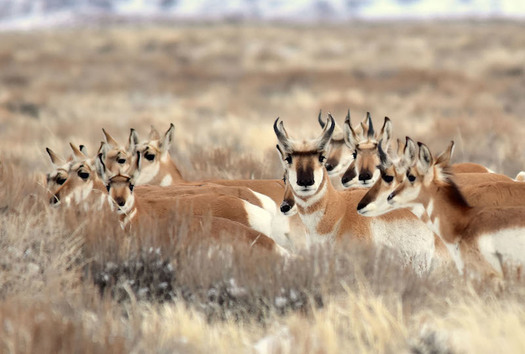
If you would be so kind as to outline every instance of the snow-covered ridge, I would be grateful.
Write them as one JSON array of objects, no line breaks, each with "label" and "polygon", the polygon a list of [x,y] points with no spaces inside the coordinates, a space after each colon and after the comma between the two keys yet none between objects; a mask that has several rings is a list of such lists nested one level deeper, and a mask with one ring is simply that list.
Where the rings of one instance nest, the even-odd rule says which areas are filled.
[{"label": "snow-covered ridge", "polygon": [[510,18],[525,19],[525,0],[296,0],[292,1],[280,0],[0,0],[0,29],[28,29],[51,26],[72,25],[101,17],[108,18],[114,17],[123,18],[167,18],[191,20],[235,19],[284,20],[303,22],[324,20],[343,21],[352,19],[373,20],[381,20],[441,18]]}]

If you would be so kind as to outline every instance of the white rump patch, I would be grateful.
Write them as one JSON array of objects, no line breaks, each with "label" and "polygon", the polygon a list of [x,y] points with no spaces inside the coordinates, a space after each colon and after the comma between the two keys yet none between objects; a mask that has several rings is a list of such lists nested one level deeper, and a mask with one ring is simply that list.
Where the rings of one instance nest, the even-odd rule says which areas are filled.
[{"label": "white rump patch", "polygon": [[160,164],[158,163],[154,163],[153,165],[147,166],[142,166],[142,167],[139,174],[135,184],[138,185],[142,185],[147,184],[153,180],[158,174],[160,169]]},{"label": "white rump patch", "polygon": [[272,218],[270,214],[265,210],[242,199],[248,218],[248,222],[253,229],[262,233],[267,236],[271,236],[272,232]]}]

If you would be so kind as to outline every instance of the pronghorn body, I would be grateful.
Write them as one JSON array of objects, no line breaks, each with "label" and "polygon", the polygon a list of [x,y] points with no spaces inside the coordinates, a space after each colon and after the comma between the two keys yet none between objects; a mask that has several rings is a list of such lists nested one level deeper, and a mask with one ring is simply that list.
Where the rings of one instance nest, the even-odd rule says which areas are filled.
[{"label": "pronghorn body", "polygon": [[407,207],[441,237],[447,246],[460,273],[467,267],[472,270],[493,274],[503,274],[502,264],[509,262],[512,265],[525,265],[525,207],[493,207],[471,206],[464,197],[454,181],[454,175],[449,172],[448,167],[453,143],[446,152],[434,160],[429,150],[424,144],[420,144],[419,154],[417,164],[407,169],[407,178],[388,196],[388,203],[394,208]]},{"label": "pronghorn body", "polygon": [[211,217],[211,233],[234,231],[242,234],[245,240],[276,251],[284,255],[288,253],[275,243],[272,239],[267,236],[271,230],[270,214],[263,209],[234,196],[216,193],[179,194],[171,195],[167,194],[164,187],[146,186],[133,188],[132,179],[125,175],[115,175],[107,181],[110,203],[114,204],[123,227],[127,229],[137,228],[147,222],[164,224],[174,219],[180,224],[189,223],[192,228],[199,226],[199,222],[202,218]]},{"label": "pronghorn body", "polygon": [[331,184],[323,164],[326,145],[329,139],[333,125],[333,119],[329,118],[329,122],[325,128],[320,138],[312,141],[298,142],[289,139],[283,128],[281,123],[275,122],[274,129],[278,138],[283,161],[294,196],[298,214],[301,218],[311,242],[335,242],[347,239],[360,239],[380,245],[387,245],[397,250],[408,263],[409,259],[418,271],[428,270],[434,253],[434,235],[412,215],[408,212],[403,211],[373,219],[363,217],[357,214],[357,205],[367,190],[355,190],[337,191]]}]

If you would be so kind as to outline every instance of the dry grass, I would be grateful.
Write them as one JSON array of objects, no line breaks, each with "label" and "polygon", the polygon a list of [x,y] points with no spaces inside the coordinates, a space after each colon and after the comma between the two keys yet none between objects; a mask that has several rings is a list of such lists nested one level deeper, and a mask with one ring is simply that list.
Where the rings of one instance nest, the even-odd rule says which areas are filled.
[{"label": "dry grass", "polygon": [[333,113],[341,121],[346,108],[351,108],[355,122],[370,110],[378,123],[387,114],[393,121],[396,136],[408,135],[428,143],[434,149],[443,149],[451,138],[457,140],[456,160],[478,162],[512,176],[524,167],[522,119],[525,89],[525,31],[521,23],[452,23],[388,24],[306,27],[256,25],[118,26],[104,28],[0,34],[0,270],[0,351],[13,353],[104,352],[279,352],[405,352],[524,352],[525,314],[521,305],[525,290],[520,274],[511,271],[499,289],[488,278],[469,282],[447,270],[420,277],[401,267],[391,253],[351,244],[334,249],[317,249],[287,263],[270,255],[233,244],[194,241],[200,237],[180,231],[166,236],[155,230],[138,230],[132,238],[123,233],[113,218],[96,213],[50,209],[37,176],[50,170],[45,146],[67,156],[67,142],[86,144],[93,153],[102,137],[103,126],[124,144],[131,126],[145,137],[151,124],[164,131],[172,121],[177,127],[172,153],[186,178],[280,178],[281,172],[274,150],[273,120],[280,115],[293,133],[313,136],[319,132],[315,119],[319,108]]}]

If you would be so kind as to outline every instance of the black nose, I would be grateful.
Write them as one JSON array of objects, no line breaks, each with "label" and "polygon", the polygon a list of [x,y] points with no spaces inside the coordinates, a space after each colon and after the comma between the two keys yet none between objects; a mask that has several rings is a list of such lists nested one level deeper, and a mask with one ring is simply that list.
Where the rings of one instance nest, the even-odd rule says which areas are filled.
[{"label": "black nose", "polygon": [[366,207],[367,204],[363,202],[360,202],[357,207],[357,209],[358,211]]},{"label": "black nose", "polygon": [[326,162],[325,167],[329,172],[333,170],[335,166],[329,163],[327,163]]},{"label": "black nose", "polygon": [[372,176],[370,172],[364,172],[359,175],[359,180],[364,181],[366,181],[372,179]]},{"label": "black nose", "polygon": [[314,185],[314,183],[315,183],[313,178],[305,178],[307,179],[302,179],[297,181],[297,183],[299,186],[306,187]]},{"label": "black nose", "polygon": [[393,191],[392,193],[388,195],[387,200],[388,201],[392,200],[395,196],[395,194]]},{"label": "black nose", "polygon": [[343,176],[341,180],[342,184],[346,184],[352,180],[352,178],[348,176]]},{"label": "black nose", "polygon": [[124,206],[126,202],[125,201],[123,198],[116,198],[115,201],[119,207],[120,207]]},{"label": "black nose", "polygon": [[286,213],[291,210],[292,206],[286,201],[283,201],[280,207],[280,209],[282,213]]}]

